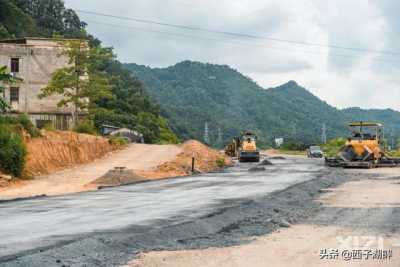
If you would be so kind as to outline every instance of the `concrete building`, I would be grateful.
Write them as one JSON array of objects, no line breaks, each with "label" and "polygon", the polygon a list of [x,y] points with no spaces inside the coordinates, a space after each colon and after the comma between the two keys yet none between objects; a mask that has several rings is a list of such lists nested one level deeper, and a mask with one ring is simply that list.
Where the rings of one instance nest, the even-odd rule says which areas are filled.
[{"label": "concrete building", "polygon": [[0,40],[0,66],[7,66],[9,71],[16,77],[20,78],[23,80],[13,84],[4,84],[5,89],[3,96],[15,112],[28,114],[33,123],[39,127],[51,122],[55,128],[63,130],[69,129],[72,123],[72,117],[73,107],[58,107],[57,103],[61,100],[61,96],[56,95],[42,99],[37,98],[42,88],[46,87],[48,83],[51,79],[51,75],[58,69],[64,67],[68,64],[68,57],[59,55],[62,47],[59,40],[39,38],[22,38],[24,39],[4,40]]}]

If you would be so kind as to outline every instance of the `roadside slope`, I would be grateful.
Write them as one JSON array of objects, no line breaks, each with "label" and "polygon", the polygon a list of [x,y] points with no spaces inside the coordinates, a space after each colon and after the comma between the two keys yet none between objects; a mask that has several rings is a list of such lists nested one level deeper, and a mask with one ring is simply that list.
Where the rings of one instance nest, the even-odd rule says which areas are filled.
[{"label": "roadside slope", "polygon": [[28,175],[33,176],[38,176],[53,173],[53,172],[80,164],[87,163],[102,157],[118,148],[118,146],[110,144],[109,140],[103,137],[66,131],[42,131],[42,136],[38,138],[32,138],[26,137],[25,143],[28,151],[25,168]]},{"label": "roadside slope", "polygon": [[[64,164],[69,166],[74,163],[68,161],[69,158],[82,158],[82,162],[88,161],[93,158],[87,155],[91,150],[100,151],[104,150],[92,148],[89,144],[88,148],[73,146],[65,150],[63,145],[57,149],[50,156],[39,149],[38,155],[45,153],[44,160],[35,159],[35,155],[31,155],[31,165],[36,166],[34,173],[46,173],[50,174],[36,176],[33,180],[23,181],[17,184],[0,189],[0,200],[6,200],[45,195],[49,196],[95,190],[100,187],[113,186],[142,181],[192,175],[191,166],[192,156],[195,155],[195,172],[207,172],[219,169],[218,160],[224,160],[225,165],[231,164],[230,160],[219,152],[195,140],[191,140],[179,145],[166,145],[132,144],[123,149],[111,152],[105,156],[84,164],[76,164],[69,168],[52,172],[48,170],[56,169]],[[61,159],[55,158],[59,153]],[[117,172],[115,168],[123,170]],[[43,149],[50,152],[50,149]]]},{"label": "roadside slope", "polygon": [[39,176],[32,180],[25,182],[21,185],[0,190],[0,199],[11,199],[43,195],[57,195],[92,190],[98,188],[94,185],[88,186],[88,184],[102,176],[108,171],[116,167],[125,167],[131,169],[147,170],[157,166],[162,163],[173,159],[182,151],[177,145],[155,145],[133,144],[122,150],[115,151],[102,158],[89,163],[77,165],[71,168],[55,172],[51,174]]}]

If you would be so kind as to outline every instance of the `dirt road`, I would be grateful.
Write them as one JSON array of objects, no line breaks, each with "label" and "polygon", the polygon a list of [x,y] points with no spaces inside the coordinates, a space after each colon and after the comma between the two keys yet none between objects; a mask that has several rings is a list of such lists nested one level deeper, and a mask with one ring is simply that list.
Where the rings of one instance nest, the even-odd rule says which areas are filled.
[{"label": "dirt road", "polygon": [[0,200],[4,200],[11,199],[29,197],[39,195],[55,195],[72,193],[90,190],[86,185],[105,174],[106,172],[115,167],[124,167],[135,170],[149,170],[163,163],[174,159],[182,150],[178,145],[159,145],[137,144],[130,144],[127,148],[113,152],[105,157],[90,163],[80,165],[48,175],[37,177],[34,180],[25,182],[21,185],[15,187],[0,189]]}]

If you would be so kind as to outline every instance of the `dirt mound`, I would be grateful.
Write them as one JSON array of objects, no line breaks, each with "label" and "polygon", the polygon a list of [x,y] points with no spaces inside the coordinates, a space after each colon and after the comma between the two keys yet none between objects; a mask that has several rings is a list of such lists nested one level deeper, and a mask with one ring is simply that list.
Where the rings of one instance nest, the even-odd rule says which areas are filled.
[{"label": "dirt mound", "polygon": [[282,156],[272,156],[274,157],[269,157],[269,159],[281,160],[285,160],[286,158]]},{"label": "dirt mound", "polygon": [[98,188],[105,187],[124,185],[132,183],[146,180],[145,178],[136,174],[133,170],[124,168],[125,167],[117,167],[109,171],[104,175],[98,179],[92,182],[92,184],[95,184]]},{"label": "dirt mound", "polygon": [[160,165],[153,171],[141,172],[140,174],[149,179],[156,179],[173,177],[184,176],[192,174],[191,165],[192,167],[192,157],[195,156],[195,172],[200,173],[214,171],[220,169],[221,165],[228,166],[232,164],[232,160],[228,157],[218,151],[211,148],[195,140],[190,140],[181,145],[183,151],[173,160]]},{"label": "dirt mound", "polygon": [[269,160],[265,159],[263,161],[258,164],[258,165],[263,166],[269,165],[273,165]]},{"label": "dirt mound", "polygon": [[8,175],[6,175],[0,172],[0,188],[4,187],[9,186],[12,180],[12,177]]},{"label": "dirt mound", "polygon": [[27,156],[26,171],[28,175],[36,176],[37,175],[48,174],[57,170],[76,165],[93,161],[102,157],[108,153],[117,149],[117,146],[111,145],[106,138],[84,134],[80,134],[72,132],[56,131],[44,131],[42,137],[39,138],[27,139],[26,142],[28,154]]}]

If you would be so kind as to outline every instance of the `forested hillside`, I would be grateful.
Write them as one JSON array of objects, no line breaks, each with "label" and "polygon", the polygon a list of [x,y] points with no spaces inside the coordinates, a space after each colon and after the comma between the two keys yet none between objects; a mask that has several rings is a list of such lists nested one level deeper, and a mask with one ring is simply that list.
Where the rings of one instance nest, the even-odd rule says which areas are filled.
[{"label": "forested hillside", "polygon": [[[91,118],[95,123],[98,126],[104,123],[113,125],[126,127],[138,130],[144,134],[145,141],[150,143],[163,142],[177,142],[176,137],[169,127],[166,119],[159,115],[159,107],[150,100],[143,88],[142,84],[127,71],[123,69],[121,63],[117,61],[115,57],[98,65],[100,69],[108,79],[112,87],[112,98],[97,101],[96,105],[97,107]],[[0,0],[0,38],[43,37],[61,36],[67,38],[83,38],[89,40],[92,47],[97,46],[101,46],[101,42],[86,32],[85,29],[86,23],[80,20],[78,16],[73,10],[65,8],[63,0]]]},{"label": "forested hillside", "polygon": [[124,68],[128,69],[144,83],[150,95],[159,102],[163,114],[170,119],[171,126],[182,139],[191,138],[203,139],[205,122],[208,122],[211,144],[220,145],[221,141],[217,136],[220,128],[224,142],[244,129],[251,129],[256,131],[264,145],[272,145],[274,137],[282,137],[286,139],[307,144],[321,142],[322,125],[326,124],[327,139],[347,134],[346,123],[351,120],[375,120],[382,121],[390,129],[396,129],[396,136],[400,131],[399,125],[400,112],[385,110],[362,110],[356,109],[340,110],[333,107],[321,100],[293,81],[275,88],[265,89],[229,66],[206,64],[195,62],[186,61],[167,68],[151,68],[134,64],[126,64]]}]

